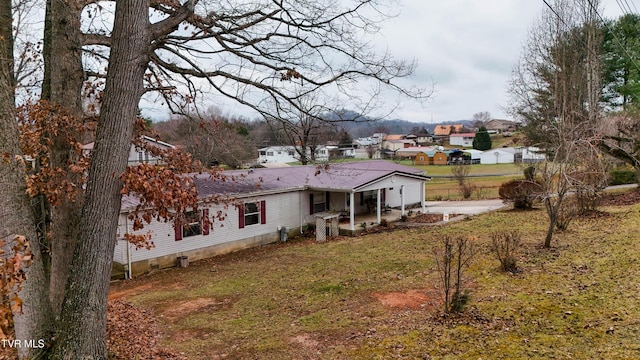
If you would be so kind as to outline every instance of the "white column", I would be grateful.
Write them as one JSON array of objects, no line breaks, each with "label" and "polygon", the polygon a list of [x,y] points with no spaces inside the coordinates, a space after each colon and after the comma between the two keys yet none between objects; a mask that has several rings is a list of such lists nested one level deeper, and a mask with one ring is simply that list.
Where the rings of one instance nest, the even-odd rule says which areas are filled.
[{"label": "white column", "polygon": [[349,194],[350,198],[350,229],[351,231],[355,231],[355,199],[354,192],[352,192]]},{"label": "white column", "polygon": [[400,189],[401,199],[401,215],[404,216],[405,214],[405,185],[401,185]]},{"label": "white column", "polygon": [[426,182],[421,182],[421,212],[424,213],[426,212],[426,199],[425,201],[426,193],[426,187],[425,189]]},{"label": "white column", "polygon": [[381,222],[381,190],[379,189],[377,189],[377,202],[376,206],[377,218],[377,223],[380,224]]}]

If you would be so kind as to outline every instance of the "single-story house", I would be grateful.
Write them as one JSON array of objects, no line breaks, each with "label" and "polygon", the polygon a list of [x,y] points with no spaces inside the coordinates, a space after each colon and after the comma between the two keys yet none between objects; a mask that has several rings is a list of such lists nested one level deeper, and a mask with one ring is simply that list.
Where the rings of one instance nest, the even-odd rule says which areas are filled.
[{"label": "single-story house", "polygon": [[258,164],[271,163],[290,163],[299,161],[299,156],[293,146],[268,146],[270,147],[265,147],[258,150],[259,151]]},{"label": "single-story house", "polygon": [[411,140],[385,140],[382,144],[383,148],[394,152],[397,150],[405,148],[413,147],[416,145],[415,141]]},{"label": "single-story house", "polygon": [[473,145],[473,141],[475,137],[475,133],[458,133],[454,134],[451,134],[449,138],[450,145],[454,146],[455,145],[465,147],[472,147]]},{"label": "single-story house", "polygon": [[396,150],[396,155],[398,158],[405,159],[412,159],[416,157],[416,155],[417,155],[426,151],[435,150],[433,147],[411,146],[413,147],[409,147]]},{"label": "single-story house", "polygon": [[544,153],[542,153],[540,149],[536,147],[504,147],[499,150],[510,152],[514,154],[514,163],[534,163],[544,161],[546,157]]},{"label": "single-story house", "polygon": [[484,124],[485,127],[489,133],[500,133],[517,131],[518,127],[518,123],[512,121],[500,119],[494,119],[489,121]]},{"label": "single-story house", "polygon": [[[271,146],[259,149],[258,164],[273,163],[286,163],[299,162],[300,157],[294,146]],[[330,152],[339,148],[336,146],[318,146],[315,150],[315,160],[320,162],[329,160]],[[307,155],[310,159],[310,150],[307,150]]]},{"label": "single-story house", "polygon": [[542,151],[542,150],[536,147],[520,147],[521,153],[521,161],[524,163],[534,163],[546,160],[546,155]]},{"label": "single-story house", "polygon": [[489,164],[510,163],[514,163],[515,156],[514,153],[500,149],[492,149],[484,152],[480,155],[480,164]]},{"label": "single-story house", "polygon": [[[312,165],[230,171],[224,173],[226,181],[214,179],[208,174],[192,174],[201,202],[197,210],[184,213],[183,222],[172,223],[154,220],[142,230],[134,231],[130,215],[138,204],[137,199],[130,197],[123,198],[118,231],[118,240],[114,254],[114,267],[116,272],[123,272],[129,276],[147,272],[155,268],[175,267],[178,258],[187,256],[189,260],[197,260],[245,248],[278,241],[285,235],[289,236],[300,233],[322,213],[342,214],[348,221],[350,230],[355,232],[356,216],[376,212],[378,222],[381,222],[381,209],[388,207],[400,208],[402,215],[407,207],[415,204],[425,210],[425,181],[429,179],[421,170],[382,160],[370,160],[350,163],[337,163],[319,167]],[[143,249],[138,250],[124,238],[125,234],[148,234],[155,246],[149,250]],[[220,221],[214,219],[214,214],[224,214],[224,219]],[[227,205],[211,201],[220,198],[227,200]]]},{"label": "single-story house", "polygon": [[[163,163],[160,157],[154,155],[144,149],[132,144],[130,147],[128,158],[128,165],[133,166],[144,163],[156,165],[162,165]],[[148,145],[164,150],[171,149],[175,149],[174,145],[170,144],[148,136],[141,136],[141,140]],[[94,142],[90,142],[82,146],[82,151],[85,156],[90,156],[94,146]]]}]

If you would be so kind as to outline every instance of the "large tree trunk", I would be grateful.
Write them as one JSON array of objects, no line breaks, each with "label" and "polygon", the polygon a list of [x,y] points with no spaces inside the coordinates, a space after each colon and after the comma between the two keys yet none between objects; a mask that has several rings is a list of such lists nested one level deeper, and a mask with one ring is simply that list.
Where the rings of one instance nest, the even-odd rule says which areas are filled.
[{"label": "large tree trunk", "polygon": [[125,171],[139,100],[144,91],[143,78],[147,60],[146,52],[149,45],[148,26],[148,0],[118,1],[116,8],[108,74],[92,158],[80,223],[78,241],[74,254],[72,268],[66,288],[60,321],[57,326],[56,341],[52,355],[52,359],[108,359],[105,342],[107,301],[111,267],[115,244],[121,200],[120,190],[122,185],[118,176]]},{"label": "large tree trunk", "polygon": [[[82,7],[77,0],[66,1],[62,0],[47,0],[45,27],[44,54],[45,70],[42,91],[42,99],[57,104],[67,113],[81,121],[83,117],[82,92],[84,73],[81,58],[81,40],[80,23]],[[82,199],[81,195],[72,201],[62,197],[62,203],[51,209],[51,245],[50,294],[54,315],[59,316],[66,283],[72,261],[78,230]],[[51,155],[50,166],[68,170],[70,163],[77,154],[66,137],[55,138],[50,150]],[[76,175],[71,181],[80,185],[80,178]],[[76,138],[80,138],[81,134],[75,134]]]},{"label": "large tree trunk", "polygon": [[[30,200],[26,192],[25,171],[24,165],[21,161],[22,155],[18,140],[19,136],[18,127],[15,116],[15,101],[13,69],[12,13],[10,0],[0,0],[0,167],[0,239],[10,243],[16,235],[24,236],[29,242],[33,254],[31,265],[23,268],[27,278],[18,294],[24,302],[22,312],[14,312],[16,339],[49,341],[51,335],[52,321],[47,289],[43,284],[45,277],[39,243],[36,233],[35,221],[30,208]],[[38,348],[20,347],[18,351],[21,358],[36,358],[43,349]]]}]

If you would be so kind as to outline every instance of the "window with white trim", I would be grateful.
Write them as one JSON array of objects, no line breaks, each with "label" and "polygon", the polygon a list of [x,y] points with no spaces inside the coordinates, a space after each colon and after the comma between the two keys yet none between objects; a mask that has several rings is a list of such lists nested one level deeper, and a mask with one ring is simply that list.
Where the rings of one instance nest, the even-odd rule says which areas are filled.
[{"label": "window with white trim", "polygon": [[260,208],[258,203],[253,202],[251,203],[245,203],[244,208],[244,220],[245,226],[257,224],[260,222]]},{"label": "window with white trim", "polygon": [[264,201],[247,202],[239,206],[239,228],[243,228],[247,226],[259,224],[266,224],[266,202]]},{"label": "window with white trim", "polygon": [[202,233],[202,228],[199,214],[193,211],[185,212],[185,224],[182,226],[183,238],[192,236],[201,235]]}]

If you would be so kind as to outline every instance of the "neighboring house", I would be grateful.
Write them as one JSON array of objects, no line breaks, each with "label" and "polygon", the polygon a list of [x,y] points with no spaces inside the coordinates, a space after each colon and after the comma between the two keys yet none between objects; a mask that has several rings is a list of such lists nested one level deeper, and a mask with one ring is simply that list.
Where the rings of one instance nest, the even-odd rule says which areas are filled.
[{"label": "neighboring house", "polygon": [[515,154],[511,152],[500,149],[493,149],[483,152],[480,156],[480,164],[489,164],[510,163],[514,163],[515,159]]},{"label": "neighboring house", "polygon": [[372,145],[368,147],[360,147],[354,150],[354,158],[359,159],[380,159],[381,157],[381,153],[379,147],[376,145]]},{"label": "neighboring house", "polygon": [[473,146],[473,141],[475,137],[475,133],[462,133],[458,134],[450,134],[449,139],[450,145],[454,146],[471,147]]},{"label": "neighboring house", "polygon": [[540,149],[536,147],[504,147],[499,150],[510,152],[514,154],[514,163],[534,163],[544,161],[546,157],[544,153],[542,153]]},{"label": "neighboring house", "polygon": [[[178,258],[185,256],[190,260],[196,260],[253,246],[279,241],[285,233],[289,235],[299,234],[309,223],[313,223],[316,217],[328,212],[341,213],[348,219],[350,231],[355,231],[356,217],[360,214],[369,214],[372,209],[376,210],[378,223],[381,219],[381,208],[387,206],[400,208],[403,215],[409,205],[419,205],[425,211],[425,181],[429,179],[418,169],[381,160],[372,160],[349,163],[336,163],[320,169],[316,165],[231,171],[223,173],[231,180],[224,181],[212,179],[208,174],[193,174],[199,197],[201,201],[197,211],[189,211],[184,214],[184,223],[175,224],[154,220],[143,229],[136,232],[132,230],[132,222],[128,216],[138,205],[137,199],[130,197],[123,198],[118,231],[119,240],[114,251],[114,270],[135,275],[159,268],[175,266]],[[155,245],[151,250],[137,250],[123,238],[126,233],[148,234]],[[210,203],[211,199],[222,197],[232,202],[227,206]],[[224,221],[212,221],[212,214],[224,213]]]},{"label": "neighboring house", "polygon": [[[151,154],[147,151],[132,144],[128,156],[128,165],[133,166],[144,163],[159,165],[164,165],[164,162],[158,157]],[[176,149],[174,145],[144,135],[140,137],[144,142],[153,146],[164,150],[169,149]],[[94,146],[94,142],[91,142],[82,146],[82,151],[85,156],[90,156]]]},{"label": "neighboring house", "polygon": [[433,136],[431,135],[427,132],[419,132],[421,133],[411,134],[415,136],[415,141],[418,145],[425,146],[430,144],[433,143]]},{"label": "neighboring house", "polygon": [[399,149],[415,146],[416,144],[415,140],[406,138],[406,135],[385,135],[382,140],[381,147],[394,152]]},{"label": "neighboring house", "polygon": [[441,142],[448,140],[450,135],[456,133],[461,133],[465,126],[461,124],[457,124],[455,125],[437,125],[434,129],[433,140]]},{"label": "neighboring house", "polygon": [[422,153],[426,151],[435,150],[433,147],[411,146],[413,147],[408,147],[399,149],[396,151],[396,155],[398,158],[405,159],[412,159],[416,157],[419,153]]},{"label": "neighboring house", "polygon": [[290,163],[299,161],[299,156],[296,152],[294,146],[270,146],[258,150],[259,154],[258,161],[259,164],[270,163]]},{"label": "neighboring house", "polygon": [[518,149],[520,149],[521,163],[534,163],[544,161],[546,157],[542,150],[536,147],[523,147]]},{"label": "neighboring house", "polygon": [[385,149],[395,153],[397,150],[406,148],[413,147],[417,144],[412,140],[385,140],[383,143],[382,147]]},{"label": "neighboring house", "polygon": [[[258,164],[273,163],[290,163],[299,161],[300,157],[294,146],[271,146],[259,149]],[[318,146],[315,150],[315,161],[324,162],[329,160],[332,151],[339,148],[336,146]],[[308,149],[307,154],[309,159],[311,159],[310,152]]]},{"label": "neighboring house", "polygon": [[513,132],[518,130],[518,123],[508,120],[497,119],[493,119],[485,123],[484,125],[487,130],[490,134],[496,133]]}]

